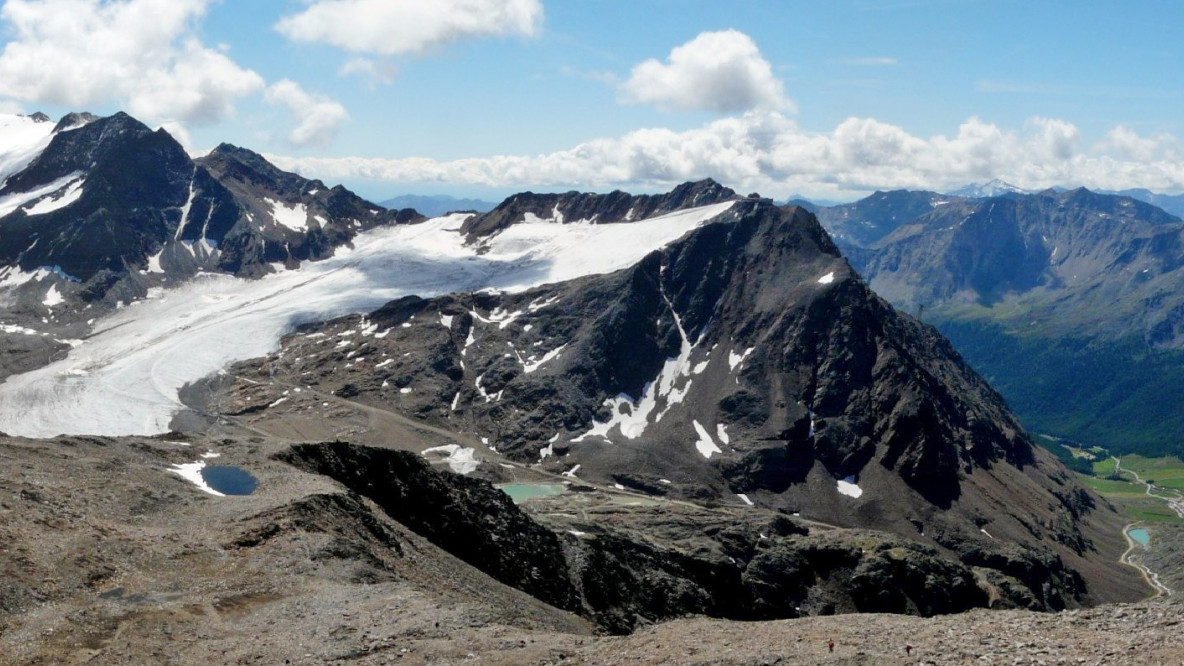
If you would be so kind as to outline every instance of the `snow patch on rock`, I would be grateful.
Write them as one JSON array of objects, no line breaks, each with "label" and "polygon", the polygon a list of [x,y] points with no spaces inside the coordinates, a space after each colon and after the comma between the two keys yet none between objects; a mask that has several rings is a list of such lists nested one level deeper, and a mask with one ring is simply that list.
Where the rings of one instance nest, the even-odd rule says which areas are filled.
[{"label": "snow patch on rock", "polygon": [[82,175],[76,172],[45,185],[23,193],[18,192],[0,196],[0,217],[7,216],[23,206],[68,187]]},{"label": "snow patch on rock", "polygon": [[710,459],[713,454],[722,452],[716,444],[707,430],[697,420],[693,420],[693,425],[699,438],[695,445],[697,450],[705,459]]},{"label": "snow patch on rock", "polygon": [[273,207],[272,217],[276,224],[298,232],[304,232],[308,230],[308,213],[304,205],[300,203],[288,205],[266,197],[265,201]]},{"label": "snow patch on rock", "polygon": [[63,296],[58,290],[56,283],[55,285],[51,285],[45,297],[42,302],[44,305],[51,308],[61,304],[65,300]]},{"label": "snow patch on rock", "polygon": [[462,475],[470,474],[477,469],[480,463],[475,457],[476,449],[468,448],[455,444],[450,444],[423,450],[420,454],[430,460],[441,460],[446,462],[452,471]]},{"label": "snow patch on rock", "polygon": [[207,484],[201,473],[207,464],[203,459],[192,463],[180,464],[175,464],[166,470],[177,475],[189,482],[200,490],[208,494],[219,497],[224,497],[225,495],[215,490]]},{"label": "snow patch on rock", "polygon": [[78,201],[82,196],[84,179],[80,177],[70,183],[63,189],[55,192],[24,208],[25,212],[31,216],[47,214],[66,207]]},{"label": "snow patch on rock", "polygon": [[837,489],[840,494],[857,499],[861,497],[863,493],[862,488],[857,484],[855,476],[851,476],[844,479],[837,480]]}]

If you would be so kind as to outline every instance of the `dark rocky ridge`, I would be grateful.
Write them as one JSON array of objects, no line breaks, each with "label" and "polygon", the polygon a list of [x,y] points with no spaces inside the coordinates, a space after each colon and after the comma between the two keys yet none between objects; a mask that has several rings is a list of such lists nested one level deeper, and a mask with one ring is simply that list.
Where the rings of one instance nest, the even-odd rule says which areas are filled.
[{"label": "dark rocky ridge", "polygon": [[869,247],[890,234],[902,225],[952,202],[962,201],[959,197],[924,191],[895,190],[886,192],[878,191],[859,201],[827,207],[818,205],[813,211],[823,225],[846,253],[852,248]]},{"label": "dark rocky ridge", "polygon": [[[685,543],[630,529],[597,527],[595,536],[575,535],[560,524],[553,533],[523,513],[505,495],[486,482],[434,470],[412,453],[337,443],[296,446],[276,457],[307,471],[327,475],[373,501],[389,515],[447,551],[500,580],[556,606],[583,614],[608,631],[627,634],[639,625],[694,614],[749,620],[794,617],[806,613],[861,612],[905,612],[930,615],[987,606],[988,597],[969,568],[941,557],[936,550],[877,534],[832,532],[816,537],[784,515],[728,521],[724,516],[700,516],[685,528]],[[1004,599],[1005,605],[1024,601],[1026,596]],[[663,532],[677,532],[667,523]]]},{"label": "dark rocky ridge", "polygon": [[[340,185],[329,189],[320,181],[306,179],[295,174],[281,171],[254,152],[227,144],[223,144],[195,162],[229,191],[239,206],[239,219],[219,240],[220,268],[236,274],[255,275],[270,271],[268,264],[281,263],[290,268],[302,261],[321,259],[331,255],[335,248],[350,242],[359,233],[381,225],[411,223],[424,219],[413,210],[389,211],[365,201]],[[304,206],[310,219],[307,231],[298,231],[270,221],[274,207],[274,203]]]},{"label": "dark rocky ridge", "polygon": [[352,490],[371,499],[390,516],[454,555],[504,582],[563,610],[575,610],[578,606],[575,592],[566,574],[566,568],[558,538],[520,512],[506,494],[495,489],[487,482],[432,471],[422,457],[410,453],[336,443],[320,445],[299,445],[278,455],[278,459],[308,471],[330,476]]},{"label": "dark rocky ridge", "polygon": [[682,184],[667,194],[649,195],[632,195],[619,191],[604,194],[582,193],[574,191],[561,194],[539,194],[528,192],[511,196],[490,212],[472,217],[461,229],[471,236],[486,236],[522,221],[528,213],[543,219],[555,219],[557,210],[567,222],[586,220],[596,223],[626,222],[653,217],[683,209],[697,207],[737,198],[737,193],[710,179]]},{"label": "dark rocky ridge", "polygon": [[[972,567],[1048,609],[1125,596],[1112,533],[1118,514],[1094,501],[1052,457],[1036,449],[1000,399],[933,329],[896,313],[853,274],[813,216],[752,199],[627,270],[510,295],[485,293],[432,299],[404,298],[362,318],[349,318],[310,328],[286,340],[280,353],[239,373],[332,391],[343,397],[424,418],[446,428],[484,434],[499,453],[553,472],[577,472],[583,478],[715,505],[741,505],[735,493],[746,493],[754,502],[832,524],[886,530],[930,545]],[[607,422],[617,410],[643,409],[651,409],[642,432],[609,431],[584,438],[594,421]],[[346,350],[330,342],[363,328],[381,332]],[[864,491],[858,500],[838,493],[836,479],[850,478]],[[695,449],[701,427],[719,450],[708,459]],[[661,373],[684,354],[686,372],[678,371],[660,392]],[[250,400],[264,408],[279,396],[263,388]],[[623,393],[633,397],[632,406],[613,401]]]}]

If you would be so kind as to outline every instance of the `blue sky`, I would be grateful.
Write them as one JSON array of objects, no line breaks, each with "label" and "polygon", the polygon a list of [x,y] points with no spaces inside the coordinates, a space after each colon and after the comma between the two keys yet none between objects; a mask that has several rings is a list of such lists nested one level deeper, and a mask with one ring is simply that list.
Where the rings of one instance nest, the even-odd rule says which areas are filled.
[{"label": "blue sky", "polygon": [[122,109],[172,131],[197,153],[226,140],[265,153],[283,167],[349,186],[376,200],[400,193],[444,193],[496,198],[520,189],[660,190],[686,179],[712,177],[739,189],[780,197],[793,193],[840,199],[897,187],[944,189],[997,177],[1028,187],[1082,184],[1099,189],[1144,186],[1161,191],[1184,191],[1184,124],[1178,111],[1184,92],[1184,47],[1177,34],[1184,6],[1170,1],[1132,3],[983,0],[732,0],[250,0],[4,0],[0,8],[0,110],[57,114],[82,107],[102,114]]}]

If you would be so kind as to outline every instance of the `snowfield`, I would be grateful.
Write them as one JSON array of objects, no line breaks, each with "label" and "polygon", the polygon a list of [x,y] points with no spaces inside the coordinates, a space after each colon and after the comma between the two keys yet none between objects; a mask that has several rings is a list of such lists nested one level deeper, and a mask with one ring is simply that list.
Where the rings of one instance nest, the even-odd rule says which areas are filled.
[{"label": "snowfield", "polygon": [[169,432],[172,418],[181,408],[178,390],[237,361],[265,355],[278,347],[279,338],[298,324],[372,310],[391,300],[411,293],[424,297],[489,288],[514,292],[540,285],[623,269],[727,211],[732,205],[729,201],[628,224],[559,224],[543,221],[520,223],[478,244],[488,251],[478,255],[478,246],[466,246],[459,230],[467,215],[452,215],[420,224],[373,230],[356,238],[353,249],[341,248],[333,258],[249,282],[225,275],[205,275],[149,301],[135,303],[95,323],[93,334],[61,361],[0,383],[0,431],[17,436],[47,438],[60,434],[147,435]]},{"label": "snowfield", "polygon": [[53,122],[37,122],[31,118],[23,116],[0,114],[0,186],[12,175],[22,170],[46,148],[52,139],[52,131],[55,126]]}]

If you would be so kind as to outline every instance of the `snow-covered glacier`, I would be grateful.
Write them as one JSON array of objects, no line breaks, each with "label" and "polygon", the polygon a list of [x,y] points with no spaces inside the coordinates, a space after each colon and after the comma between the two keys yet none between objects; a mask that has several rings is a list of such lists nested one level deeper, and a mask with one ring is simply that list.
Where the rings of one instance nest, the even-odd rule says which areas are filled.
[{"label": "snow-covered glacier", "polygon": [[479,243],[466,243],[459,229],[467,216],[453,215],[418,224],[377,229],[357,238],[352,248],[341,248],[333,258],[255,280],[244,280],[225,275],[207,274],[153,298],[127,307],[95,323],[94,332],[63,360],[0,383],[0,432],[42,439],[60,434],[147,435],[167,432],[174,415],[182,409],[178,390],[237,361],[264,355],[277,347],[280,337],[298,324],[369,310],[409,293],[425,297],[484,289],[512,291],[622,269],[726,212],[733,204],[729,201],[626,224],[561,223],[536,218],[512,226]]}]

